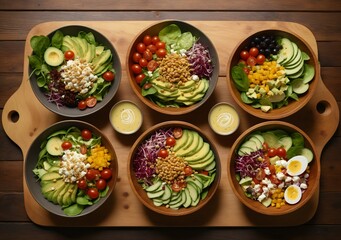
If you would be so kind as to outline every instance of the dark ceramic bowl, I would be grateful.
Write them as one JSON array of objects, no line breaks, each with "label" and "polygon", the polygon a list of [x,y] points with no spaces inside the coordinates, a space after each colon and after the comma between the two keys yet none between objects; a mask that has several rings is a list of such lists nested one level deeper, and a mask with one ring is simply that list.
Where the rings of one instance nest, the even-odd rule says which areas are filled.
[{"label": "dark ceramic bowl", "polygon": [[90,130],[93,134],[97,136],[101,136],[102,145],[106,147],[111,155],[111,162],[109,167],[112,171],[112,175],[111,179],[107,182],[109,189],[105,197],[100,198],[99,201],[90,206],[86,206],[84,210],[79,214],[74,217],[78,217],[83,216],[95,211],[109,198],[111,194],[115,187],[117,181],[118,169],[117,157],[114,148],[111,143],[109,139],[98,129],[94,126],[88,123],[82,121],[76,120],[66,120],[64,121],[58,122],[52,125],[45,130],[34,140],[29,149],[25,161],[24,168],[25,178],[27,185],[29,191],[37,203],[42,207],[49,212],[59,216],[68,217],[63,211],[61,206],[53,203],[47,200],[42,193],[42,189],[39,181],[33,171],[35,168],[39,157],[40,149],[41,144],[46,141],[47,137],[59,130],[66,130],[71,127],[77,127],[81,130],[86,129]]},{"label": "dark ceramic bowl", "polygon": [[[171,115],[179,115],[188,113],[198,108],[206,102],[213,92],[217,83],[219,75],[219,63],[218,54],[213,44],[206,34],[194,26],[182,21],[174,20],[166,20],[153,24],[140,32],[136,36],[133,40],[129,47],[126,60],[126,65],[128,70],[128,76],[129,82],[134,92],[141,101],[148,106],[153,109],[161,113]],[[136,82],[135,77],[136,77],[131,68],[134,63],[132,59],[135,50],[138,43],[142,42],[145,35],[155,36],[159,34],[160,30],[171,24],[176,24],[180,28],[182,33],[185,32],[191,32],[193,36],[199,38],[199,42],[209,49],[212,62],[214,69],[211,77],[209,81],[209,87],[204,96],[201,100],[189,106],[181,105],[181,107],[161,107],[157,104],[141,94],[141,86]]]},{"label": "dark ceramic bowl", "polygon": [[[151,210],[157,213],[169,216],[181,216],[190,214],[200,210],[202,208],[212,199],[219,186],[221,171],[221,167],[218,152],[212,141],[208,138],[206,134],[197,127],[189,123],[180,121],[168,121],[156,125],[152,127],[147,130],[136,140],[131,149],[129,153],[128,162],[128,172],[129,182],[131,186],[133,191],[138,198],[142,204]],[[208,143],[213,153],[215,163],[215,171],[209,173],[209,176],[213,176],[213,172],[216,174],[213,181],[206,189],[208,190],[206,197],[198,202],[197,205],[185,207],[181,204],[178,209],[173,209],[170,204],[163,204],[160,206],[156,206],[151,198],[147,195],[136,175],[134,160],[137,153],[138,149],[145,141],[147,139],[157,131],[161,129],[166,130],[172,128],[179,128],[186,129],[197,132],[202,138],[204,142]],[[200,170],[195,168],[190,164],[198,173]],[[181,188],[183,189],[179,191],[185,191],[188,189]],[[189,183],[187,183],[186,187],[188,187]],[[162,183],[166,185],[166,182]]]},{"label": "dark ceramic bowl", "polygon": [[65,106],[59,107],[53,102],[49,102],[47,97],[42,89],[38,86],[37,81],[37,76],[33,73],[32,75],[32,69],[29,65],[30,81],[33,92],[38,99],[46,108],[55,113],[62,116],[73,118],[79,117],[83,117],[94,113],[103,108],[115,95],[118,89],[121,79],[121,64],[118,53],[113,45],[110,40],[100,33],[93,29],[91,29],[85,26],[75,25],[71,25],[69,26],[65,26],[58,29],[47,35],[51,39],[54,34],[59,29],[64,35],[77,36],[80,31],[87,33],[91,32],[94,36],[96,41],[99,45],[103,45],[106,49],[110,49],[112,54],[113,68],[115,72],[115,78],[112,82],[107,92],[104,96],[102,101],[98,101],[94,107],[88,107],[84,110],[80,110],[76,107],[69,107]]}]

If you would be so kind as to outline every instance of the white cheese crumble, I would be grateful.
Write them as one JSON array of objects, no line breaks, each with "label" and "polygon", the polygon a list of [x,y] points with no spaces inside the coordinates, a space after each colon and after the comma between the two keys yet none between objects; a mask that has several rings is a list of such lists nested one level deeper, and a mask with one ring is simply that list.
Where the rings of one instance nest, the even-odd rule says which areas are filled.
[{"label": "white cheese crumble", "polygon": [[60,164],[59,174],[61,174],[62,175],[65,182],[71,182],[71,183],[75,182],[86,175],[87,169],[90,168],[90,164],[86,162],[87,155],[78,153],[78,152],[73,151],[69,150],[65,150],[63,156],[62,155],[62,160]]}]

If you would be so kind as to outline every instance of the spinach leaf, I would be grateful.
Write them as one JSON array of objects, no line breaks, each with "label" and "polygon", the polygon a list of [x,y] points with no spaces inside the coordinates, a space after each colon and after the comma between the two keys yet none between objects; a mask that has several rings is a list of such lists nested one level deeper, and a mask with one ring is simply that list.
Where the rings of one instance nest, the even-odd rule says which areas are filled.
[{"label": "spinach leaf", "polygon": [[159,32],[159,36],[160,40],[166,43],[172,45],[170,44],[176,43],[177,39],[181,36],[181,29],[175,24],[170,24],[164,28]]},{"label": "spinach leaf", "polygon": [[143,88],[142,89],[142,96],[152,95],[156,93],[158,91],[153,87],[151,87],[147,89]]},{"label": "spinach leaf", "polygon": [[232,77],[236,86],[239,91],[246,92],[249,88],[249,81],[247,76],[243,69],[243,67],[239,65],[235,66],[234,66],[231,71]]},{"label": "spinach leaf", "polygon": [[58,48],[59,50],[62,46],[63,40],[64,35],[63,34],[60,30],[57,30],[54,34],[51,40],[51,42],[52,46]]},{"label": "spinach leaf", "polygon": [[50,39],[46,36],[33,36],[30,40],[30,44],[32,48],[34,53],[40,58],[43,58],[44,53],[46,49],[50,46]]},{"label": "spinach leaf", "polygon": [[182,34],[181,35],[178,39],[176,43],[176,47],[175,50],[185,49],[186,50],[190,49],[193,45],[195,43],[196,39],[190,32],[186,32]]},{"label": "spinach leaf", "polygon": [[39,70],[41,69],[43,62],[37,55],[32,55],[28,57],[29,59],[29,65],[30,65],[32,69]]},{"label": "spinach leaf", "polygon": [[241,99],[244,103],[248,104],[252,104],[253,102],[253,100],[247,96],[246,92],[242,92],[241,95]]}]

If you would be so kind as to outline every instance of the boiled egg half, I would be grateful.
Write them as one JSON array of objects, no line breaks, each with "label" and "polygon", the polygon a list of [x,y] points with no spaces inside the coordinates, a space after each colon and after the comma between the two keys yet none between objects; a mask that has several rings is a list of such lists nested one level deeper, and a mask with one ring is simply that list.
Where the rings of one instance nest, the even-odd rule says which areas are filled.
[{"label": "boiled egg half", "polygon": [[285,190],[284,195],[284,197],[285,201],[289,204],[295,204],[300,201],[300,200],[302,196],[302,192],[300,187],[296,185],[291,185]]},{"label": "boiled egg half", "polygon": [[288,160],[287,165],[287,173],[292,176],[297,176],[303,173],[307,168],[308,164],[308,160],[305,156],[301,155],[297,155],[299,156],[292,157],[292,158]]}]

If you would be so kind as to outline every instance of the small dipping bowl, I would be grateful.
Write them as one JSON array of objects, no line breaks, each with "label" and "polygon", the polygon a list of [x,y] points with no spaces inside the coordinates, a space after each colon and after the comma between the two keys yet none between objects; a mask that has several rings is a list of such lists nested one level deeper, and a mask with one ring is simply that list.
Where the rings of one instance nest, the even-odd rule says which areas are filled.
[{"label": "small dipping bowl", "polygon": [[218,103],[212,107],[208,115],[208,121],[211,128],[214,132],[220,135],[229,135],[233,133],[238,129],[240,120],[239,121],[239,116],[237,112],[234,107],[230,104],[225,102],[220,102],[222,103]]},{"label": "small dipping bowl", "polygon": [[141,111],[137,105],[131,101],[126,100],[122,100],[114,105],[110,110],[109,119],[111,123],[111,124],[116,131],[122,134],[132,134],[139,130],[142,124],[143,120],[143,116]]}]

